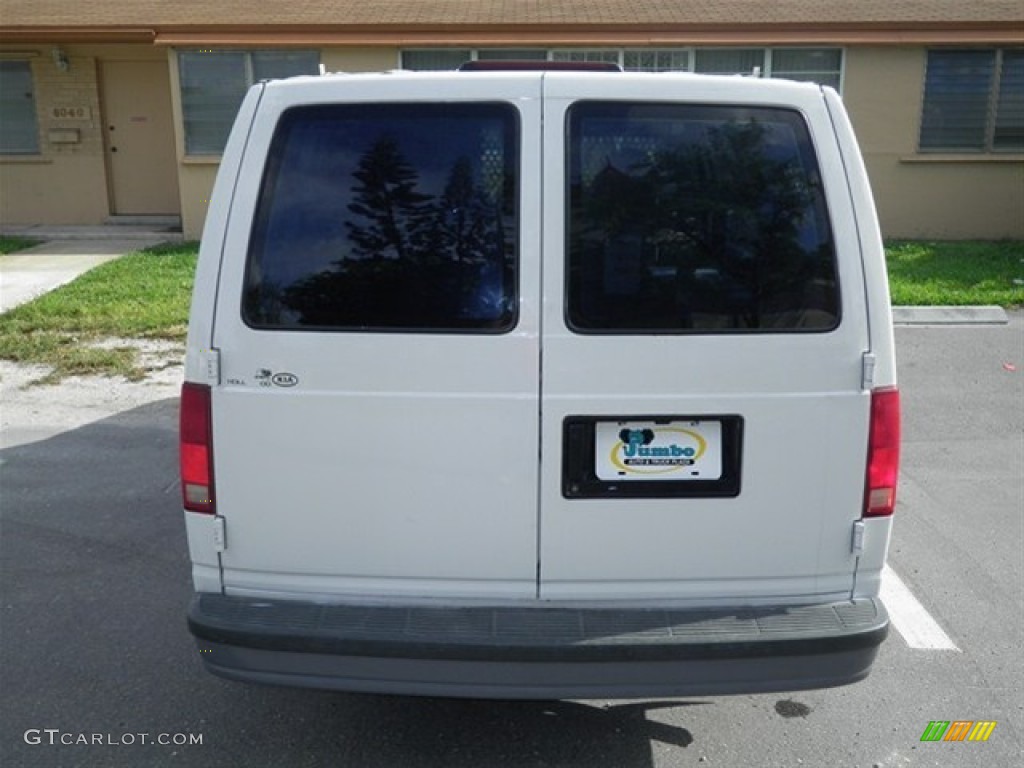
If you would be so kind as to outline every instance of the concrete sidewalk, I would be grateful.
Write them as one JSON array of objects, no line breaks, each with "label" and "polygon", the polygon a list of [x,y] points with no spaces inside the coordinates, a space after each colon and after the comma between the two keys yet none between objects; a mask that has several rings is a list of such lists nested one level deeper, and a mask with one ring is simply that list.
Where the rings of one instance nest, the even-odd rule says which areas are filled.
[{"label": "concrete sidewalk", "polygon": [[70,228],[48,230],[35,229],[16,233],[11,229],[4,230],[8,234],[15,234],[42,239],[48,235],[57,235],[54,239],[21,251],[0,256],[0,313],[5,312],[59,286],[69,282],[90,269],[127,253],[170,240],[181,239],[170,233],[156,232],[151,229],[114,227]]}]

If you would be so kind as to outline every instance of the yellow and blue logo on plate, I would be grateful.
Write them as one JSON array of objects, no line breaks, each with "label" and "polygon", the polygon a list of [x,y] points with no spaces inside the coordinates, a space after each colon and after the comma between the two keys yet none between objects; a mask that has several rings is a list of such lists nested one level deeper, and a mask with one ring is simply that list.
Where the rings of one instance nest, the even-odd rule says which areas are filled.
[{"label": "yellow and blue logo on plate", "polygon": [[622,429],[619,433],[619,442],[612,447],[610,458],[611,463],[625,474],[660,474],[679,471],[695,464],[707,450],[707,443],[703,436],[694,431],[676,427],[656,428]]}]

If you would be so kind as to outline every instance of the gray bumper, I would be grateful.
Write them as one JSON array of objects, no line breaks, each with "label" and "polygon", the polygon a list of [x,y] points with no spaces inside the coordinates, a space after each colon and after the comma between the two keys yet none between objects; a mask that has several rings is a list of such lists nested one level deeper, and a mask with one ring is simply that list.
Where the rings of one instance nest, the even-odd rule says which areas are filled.
[{"label": "gray bumper", "polygon": [[209,672],[234,680],[362,692],[485,698],[637,698],[783,691],[844,685],[865,678],[889,627],[887,613],[880,601],[868,599],[806,606],[762,607],[733,610],[569,609],[558,607],[457,607],[326,605],[307,602],[245,598],[204,593],[196,596],[189,611],[189,625]]}]

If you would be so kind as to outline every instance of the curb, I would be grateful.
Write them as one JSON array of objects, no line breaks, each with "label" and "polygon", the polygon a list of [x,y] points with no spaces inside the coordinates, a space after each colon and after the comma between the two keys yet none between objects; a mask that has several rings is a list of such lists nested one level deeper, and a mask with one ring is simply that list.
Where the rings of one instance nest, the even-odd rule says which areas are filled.
[{"label": "curb", "polygon": [[104,240],[135,241],[154,240],[180,242],[185,239],[180,230],[155,228],[142,225],[117,225],[90,227],[58,226],[50,227],[37,225],[35,226],[16,226],[0,227],[0,235],[22,237],[37,240],[42,243],[56,241],[100,241]]},{"label": "curb", "polygon": [[894,306],[892,310],[893,320],[896,325],[1006,325],[1009,321],[1006,311],[1000,306]]}]

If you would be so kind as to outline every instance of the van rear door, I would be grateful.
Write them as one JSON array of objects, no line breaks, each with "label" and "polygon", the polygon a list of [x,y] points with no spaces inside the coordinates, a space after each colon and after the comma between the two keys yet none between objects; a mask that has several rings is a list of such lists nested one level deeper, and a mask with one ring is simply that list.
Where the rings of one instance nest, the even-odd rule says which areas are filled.
[{"label": "van rear door", "polygon": [[362,79],[358,76],[309,79],[303,86],[268,84],[253,125],[228,226],[212,343],[221,353],[221,385],[212,394],[217,509],[226,521],[227,546],[222,555],[223,583],[227,594],[536,597],[539,373],[539,262],[519,256],[539,252],[539,196],[523,192],[540,186],[539,74],[526,84],[522,75],[473,79],[453,74]]},{"label": "van rear door", "polygon": [[540,595],[552,599],[680,599],[692,604],[841,599],[851,593],[857,558],[850,548],[854,522],[861,517],[870,398],[862,383],[862,356],[870,349],[859,244],[840,157],[821,92],[810,85],[777,84],[777,105],[765,105],[765,83],[752,88],[741,79],[668,77],[657,83],[622,75],[614,84],[553,72],[545,80],[546,201],[566,200],[564,217],[548,216],[544,237],[544,276]]}]

